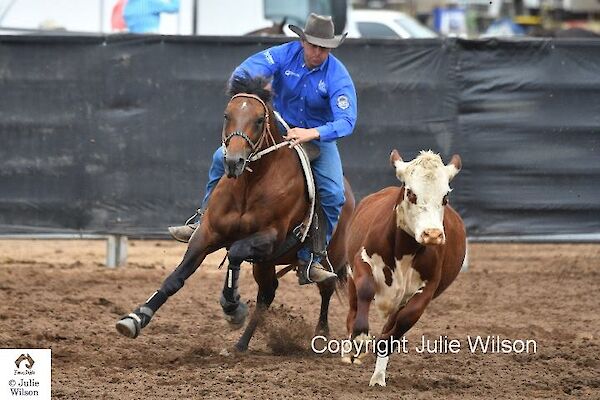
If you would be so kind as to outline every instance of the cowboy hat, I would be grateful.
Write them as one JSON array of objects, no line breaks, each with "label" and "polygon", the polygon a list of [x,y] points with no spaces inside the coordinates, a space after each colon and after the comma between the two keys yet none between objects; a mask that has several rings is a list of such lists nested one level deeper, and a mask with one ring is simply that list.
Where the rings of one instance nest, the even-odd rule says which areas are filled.
[{"label": "cowboy hat", "polygon": [[331,16],[324,16],[311,13],[308,18],[304,30],[297,26],[289,24],[289,28],[302,39],[314,45],[327,48],[337,48],[344,40],[347,34],[339,35],[334,35],[334,25]]}]

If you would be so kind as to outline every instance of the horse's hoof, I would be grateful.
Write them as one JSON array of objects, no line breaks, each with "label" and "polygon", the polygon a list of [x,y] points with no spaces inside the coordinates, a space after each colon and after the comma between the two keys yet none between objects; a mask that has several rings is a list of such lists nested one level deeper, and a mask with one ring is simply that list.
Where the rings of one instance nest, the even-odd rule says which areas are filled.
[{"label": "horse's hoof", "polygon": [[235,351],[240,352],[246,352],[248,348],[248,345],[244,344],[242,344],[238,342],[234,347]]},{"label": "horse's hoof", "polygon": [[324,327],[320,325],[319,324],[315,330],[315,336],[324,336],[324,337],[328,338],[330,333],[328,327]]},{"label": "horse's hoof", "polygon": [[132,338],[136,338],[139,334],[141,330],[141,325],[137,320],[130,316],[124,317],[116,323],[116,328],[119,333],[127,337]]},{"label": "horse's hoof", "polygon": [[229,314],[224,313],[224,317],[233,329],[237,329],[241,328],[244,324],[247,317],[249,313],[247,304],[241,301],[238,306],[233,313]]}]

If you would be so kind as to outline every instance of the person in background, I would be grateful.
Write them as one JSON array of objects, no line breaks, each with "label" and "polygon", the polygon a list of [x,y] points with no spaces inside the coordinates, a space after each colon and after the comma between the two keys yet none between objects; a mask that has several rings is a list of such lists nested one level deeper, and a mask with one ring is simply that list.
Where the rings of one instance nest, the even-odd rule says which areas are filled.
[{"label": "person in background", "polygon": [[129,32],[134,33],[157,33],[159,29],[161,13],[175,13],[179,12],[180,4],[180,0],[128,0],[124,8],[123,17],[127,25]]},{"label": "person in background", "polygon": [[113,32],[123,32],[127,31],[127,26],[123,17],[124,10],[127,0],[118,0],[113,7],[111,15],[111,27]]}]

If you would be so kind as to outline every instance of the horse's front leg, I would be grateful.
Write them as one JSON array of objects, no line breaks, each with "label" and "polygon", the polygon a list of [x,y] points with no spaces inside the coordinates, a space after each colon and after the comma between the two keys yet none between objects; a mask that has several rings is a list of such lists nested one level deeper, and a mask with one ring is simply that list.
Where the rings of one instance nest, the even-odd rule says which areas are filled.
[{"label": "horse's front leg", "polygon": [[184,286],[185,280],[191,276],[201,264],[207,255],[217,250],[223,246],[218,243],[217,236],[201,225],[192,236],[185,254],[181,262],[176,268],[164,281],[160,289],[154,292],[146,302],[137,308],[131,313],[119,320],[116,325],[117,331],[125,336],[132,338],[136,338],[144,327],[148,325],[151,319],[158,309],[166,302],[168,298],[176,293]]},{"label": "horse's front leg", "polygon": [[238,291],[238,286],[240,266],[243,261],[251,259],[254,260],[267,256],[273,252],[277,234],[275,230],[267,230],[269,231],[260,232],[245,239],[233,243],[230,247],[228,254],[229,264],[221,297],[220,302],[225,318],[233,328],[239,328],[243,325],[248,314],[248,308],[245,302],[241,301]]},{"label": "horse's front leg", "polygon": [[257,304],[250,321],[235,347],[239,351],[243,351],[247,350],[249,342],[254,334],[256,328],[263,318],[265,312],[271,304],[274,299],[276,290],[278,286],[278,281],[276,275],[275,265],[271,265],[253,264],[253,272],[254,278],[258,285]]}]

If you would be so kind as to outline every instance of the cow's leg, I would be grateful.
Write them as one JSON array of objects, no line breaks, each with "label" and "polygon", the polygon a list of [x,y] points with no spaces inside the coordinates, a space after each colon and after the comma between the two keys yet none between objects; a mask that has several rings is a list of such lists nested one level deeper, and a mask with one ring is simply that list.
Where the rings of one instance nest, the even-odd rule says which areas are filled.
[{"label": "cow's leg", "polygon": [[[352,334],[355,320],[357,313],[357,296],[355,284],[352,276],[349,276],[347,280],[347,289],[349,304],[349,310],[347,315],[346,324],[349,339],[352,338]],[[355,363],[360,364],[361,362],[352,355],[343,355],[342,358],[342,362],[347,363]]]},{"label": "cow's leg", "polygon": [[[382,334],[378,339],[375,347],[377,351],[377,358],[375,370],[370,381],[369,386],[379,385],[386,386],[386,370],[390,355],[393,351],[392,346],[392,339],[399,340],[419,319],[432,298],[438,283],[437,281],[431,281],[427,283],[422,292],[416,294],[408,301],[406,305],[391,315],[388,319],[382,330]],[[388,342],[384,345],[379,343],[381,342]]]},{"label": "cow's leg", "polygon": [[242,240],[237,241],[231,245],[228,254],[229,264],[221,297],[220,303],[226,319],[232,327],[237,328],[242,326],[248,314],[248,308],[245,302],[241,301],[238,291],[238,285],[240,266],[244,260],[260,258],[273,253],[276,236],[275,230],[265,232],[261,232]]},{"label": "cow's leg", "polygon": [[363,261],[359,254],[355,258],[353,266],[353,278],[356,291],[356,315],[351,333],[352,338],[355,338],[364,335],[368,336],[369,330],[369,315],[370,305],[375,296],[376,285],[372,273],[370,265]]},{"label": "cow's leg", "polygon": [[353,328],[357,313],[357,296],[356,289],[353,278],[349,276],[348,281],[348,291],[349,307],[349,311],[347,316],[346,325],[349,338],[352,336]]},{"label": "cow's leg", "polygon": [[254,334],[256,328],[263,318],[266,311],[274,299],[276,290],[278,286],[278,281],[276,275],[276,270],[274,265],[269,265],[253,264],[253,272],[254,278],[258,285],[257,303],[256,308],[243,334],[235,346],[238,351],[243,351],[247,350],[249,342]]},{"label": "cow's leg", "polygon": [[221,247],[215,234],[211,233],[208,229],[201,226],[200,228],[195,231],[191,238],[186,252],[181,262],[176,268],[165,280],[159,290],[155,291],[149,299],[143,304],[137,308],[131,313],[119,320],[116,325],[117,331],[125,336],[132,338],[136,338],[144,327],[148,325],[151,319],[156,312],[167,300],[171,296],[184,286],[185,280],[191,276],[201,264],[207,255],[215,251]]},{"label": "cow's leg", "polygon": [[[376,286],[370,265],[363,261],[359,253],[354,259],[352,270],[352,276],[349,280],[350,308],[347,318],[347,327],[350,338],[358,342],[369,340],[369,315],[370,305],[374,297]],[[349,361],[355,363],[361,362],[352,356]],[[346,359],[342,360],[347,362],[349,360]]]}]

